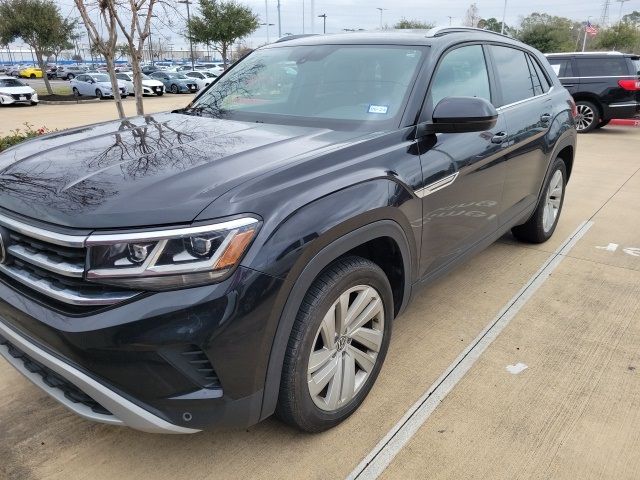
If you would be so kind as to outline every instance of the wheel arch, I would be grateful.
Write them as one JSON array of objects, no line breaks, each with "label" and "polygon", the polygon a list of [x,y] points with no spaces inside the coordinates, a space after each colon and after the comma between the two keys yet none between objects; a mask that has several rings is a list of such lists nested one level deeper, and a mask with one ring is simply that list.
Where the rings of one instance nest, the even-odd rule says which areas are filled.
[{"label": "wheel arch", "polygon": [[[297,275],[279,315],[279,319],[274,337],[267,367],[262,408],[260,418],[265,419],[275,411],[278,398],[283,362],[291,332],[296,316],[305,294],[313,282],[330,263],[339,258],[351,254],[360,255],[373,261],[382,268],[391,283],[395,301],[401,298],[399,306],[394,304],[394,311],[397,316],[407,304],[411,294],[412,264],[412,253],[410,243],[404,230],[397,221],[386,219],[365,224],[334,240],[316,253],[306,263],[301,272]],[[391,261],[385,261],[384,246],[392,246]],[[392,265],[394,256],[402,261],[401,273]],[[402,281],[402,287],[398,289],[398,280]]]}]

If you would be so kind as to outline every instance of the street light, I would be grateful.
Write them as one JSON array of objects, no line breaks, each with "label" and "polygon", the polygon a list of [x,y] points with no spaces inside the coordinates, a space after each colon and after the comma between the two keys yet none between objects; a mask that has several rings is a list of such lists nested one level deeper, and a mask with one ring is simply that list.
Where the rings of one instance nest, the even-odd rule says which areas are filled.
[{"label": "street light", "polygon": [[384,29],[383,28],[383,13],[385,10],[389,10],[386,8],[376,7],[376,9],[380,11],[380,30]]},{"label": "street light", "polygon": [[504,3],[503,15],[501,29],[501,34],[504,34],[505,25],[506,17],[507,4],[507,0],[505,0]]},{"label": "street light", "polygon": [[[191,60],[192,70],[195,70],[194,61],[194,56],[192,40],[191,32],[190,13],[189,5],[192,3],[190,0],[177,0],[177,3],[185,4],[187,8],[187,17],[188,21],[187,30],[189,41],[191,56]],[[224,58],[223,61],[227,61]]]},{"label": "street light", "polygon": [[270,23],[266,23],[264,22],[259,24],[261,26],[266,26],[267,28],[267,43],[270,43],[270,37],[269,30],[269,26],[273,26],[276,24]]},{"label": "street light", "polygon": [[317,16],[319,17],[317,18],[323,18],[323,33],[326,34],[326,22],[327,16],[326,14],[322,14]]}]

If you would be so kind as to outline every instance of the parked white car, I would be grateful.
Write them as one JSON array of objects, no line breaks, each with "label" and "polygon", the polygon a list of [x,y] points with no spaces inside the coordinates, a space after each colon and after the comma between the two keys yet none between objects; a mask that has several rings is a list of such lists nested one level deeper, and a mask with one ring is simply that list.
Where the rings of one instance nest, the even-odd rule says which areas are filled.
[{"label": "parked white car", "polygon": [[37,105],[39,101],[38,96],[35,90],[21,81],[15,78],[3,74],[0,78],[0,105],[4,105],[20,103],[24,104]]},{"label": "parked white car", "polygon": [[[165,92],[165,88],[162,82],[153,79],[144,74],[142,74],[143,95],[153,95],[162,96]],[[117,79],[125,83],[130,94],[133,95],[135,92],[133,77],[133,72],[121,72],[116,74]]]},{"label": "parked white car", "polygon": [[[74,96],[88,96],[102,98],[109,98],[113,97],[113,93],[111,84],[108,74],[96,73],[94,74],[82,74],[77,76],[73,79],[70,82]],[[118,79],[118,84],[121,97],[125,97],[129,94],[126,83]]]},{"label": "parked white car", "polygon": [[208,71],[187,71],[182,73],[188,77],[192,78],[196,83],[198,87],[198,90],[202,90],[211,84],[215,80],[216,76]]}]

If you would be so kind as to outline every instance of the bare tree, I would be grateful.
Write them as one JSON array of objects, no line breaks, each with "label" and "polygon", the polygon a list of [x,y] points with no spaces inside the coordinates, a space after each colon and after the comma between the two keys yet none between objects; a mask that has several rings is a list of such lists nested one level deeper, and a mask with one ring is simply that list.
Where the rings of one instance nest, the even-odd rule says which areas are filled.
[{"label": "bare tree", "polygon": [[145,42],[150,35],[151,23],[154,8],[159,0],[123,0],[123,10],[132,17],[128,23],[125,21],[116,9],[114,9],[114,18],[127,41],[131,61],[133,76],[134,91],[136,103],[136,110],[138,115],[144,115],[142,76],[141,64],[143,57]]},{"label": "bare tree", "polygon": [[465,15],[464,25],[470,27],[477,28],[479,23],[480,19],[479,11],[476,3],[472,3],[469,7]]},{"label": "bare tree", "polygon": [[[123,105],[115,70],[115,60],[118,55],[117,43],[118,35],[118,23],[117,8],[115,0],[97,0],[97,4],[91,0],[74,0],[79,11],[88,34],[89,38],[99,53],[104,57],[107,67],[107,72],[110,78],[115,102],[118,114],[121,119],[126,117]],[[97,9],[99,17],[106,30],[106,36],[100,35],[96,24],[89,13]]]}]

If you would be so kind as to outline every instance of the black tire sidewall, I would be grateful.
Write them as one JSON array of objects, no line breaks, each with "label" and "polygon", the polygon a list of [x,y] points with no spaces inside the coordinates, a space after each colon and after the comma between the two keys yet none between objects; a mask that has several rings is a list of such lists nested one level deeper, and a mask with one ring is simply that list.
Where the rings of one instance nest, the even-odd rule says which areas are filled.
[{"label": "black tire sidewall", "polygon": [[[567,176],[566,166],[564,162],[561,158],[556,158],[553,163],[548,176],[545,182],[540,201],[535,213],[536,219],[536,223],[539,229],[539,233],[544,241],[548,240],[553,234],[556,228],[560,218],[566,194]],[[562,171],[563,179],[563,191],[557,215],[553,225],[548,232],[544,231],[543,218],[546,198],[550,183],[553,177],[558,170]]]},{"label": "black tire sidewall", "polygon": [[[305,332],[301,342],[296,347],[296,363],[293,374],[294,378],[293,386],[295,397],[298,401],[297,406],[302,417],[311,421],[311,430],[323,430],[338,424],[349,416],[358,408],[373,386],[384,362],[390,341],[393,318],[393,297],[390,285],[383,271],[376,265],[364,259],[358,259],[363,267],[350,271],[345,275],[331,280],[331,285],[327,290],[323,290],[321,298],[314,302],[313,306],[308,315],[299,315],[297,321],[303,322],[305,326]],[[341,293],[356,285],[367,285],[375,288],[382,298],[385,318],[384,327],[384,338],[376,360],[376,364],[366,383],[348,404],[333,412],[325,411],[316,406],[312,399],[307,386],[307,375],[308,361],[315,337],[324,316]],[[319,280],[326,282],[326,277]]]}]

